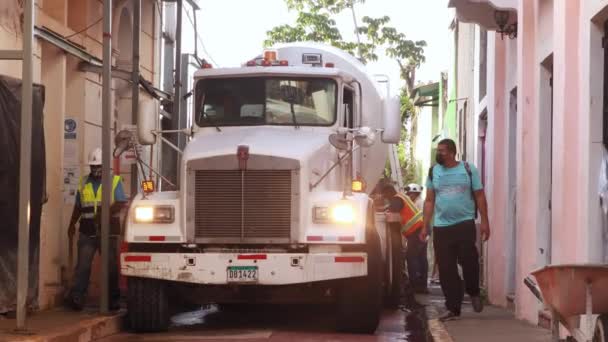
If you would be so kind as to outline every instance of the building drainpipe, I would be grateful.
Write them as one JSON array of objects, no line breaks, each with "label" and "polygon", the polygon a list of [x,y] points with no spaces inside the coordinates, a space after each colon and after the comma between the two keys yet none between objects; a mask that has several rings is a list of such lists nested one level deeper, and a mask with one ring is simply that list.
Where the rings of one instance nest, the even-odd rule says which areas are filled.
[{"label": "building drainpipe", "polygon": [[[141,23],[141,0],[133,0],[133,20],[132,65],[132,123],[137,124],[137,117],[139,109],[139,91],[140,69],[140,45]],[[131,177],[130,194],[132,198],[138,191],[138,177],[137,164],[133,164],[131,167]]]},{"label": "building drainpipe", "polygon": [[101,287],[100,310],[100,314],[107,314],[109,310],[109,285],[108,281],[109,277],[109,228],[112,185],[111,162],[111,117],[112,113],[111,102],[111,88],[112,44],[111,39],[112,17],[112,0],[104,0],[103,15],[103,71],[102,94],[102,172],[101,244]]},{"label": "building drainpipe", "polygon": [[17,273],[17,331],[25,331],[27,304],[29,265],[29,241],[30,229],[29,225],[30,207],[31,171],[31,151],[33,84],[33,64],[32,57],[34,38],[34,0],[24,0],[24,15],[23,33],[22,70],[22,95],[20,131],[20,172],[18,225],[19,223]]},{"label": "building drainpipe", "polygon": [[[180,120],[179,120],[182,95],[182,81],[181,76],[182,60],[181,56],[182,50],[182,28],[183,6],[183,0],[177,0],[177,18],[175,40],[175,71],[174,98],[172,116],[172,129],[180,129]],[[180,169],[181,157],[178,153],[176,159],[177,161],[176,166],[176,170]],[[176,175],[177,184],[179,184],[180,178],[180,172],[178,171]],[[175,141],[179,143],[179,136]]]}]

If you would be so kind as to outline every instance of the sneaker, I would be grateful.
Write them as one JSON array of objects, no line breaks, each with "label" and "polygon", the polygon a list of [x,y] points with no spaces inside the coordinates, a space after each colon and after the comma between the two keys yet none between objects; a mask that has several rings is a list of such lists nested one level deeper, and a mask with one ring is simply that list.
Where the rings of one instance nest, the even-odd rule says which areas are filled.
[{"label": "sneaker", "polygon": [[109,310],[112,311],[117,311],[121,309],[121,305],[119,301],[112,301],[109,305]]},{"label": "sneaker", "polygon": [[453,312],[449,310],[447,310],[447,311],[440,315],[438,319],[442,322],[457,320],[460,318],[460,315]]},{"label": "sneaker", "polygon": [[69,308],[75,311],[82,311],[84,306],[83,305],[79,299],[69,296],[64,299],[64,305]]},{"label": "sneaker", "polygon": [[472,296],[471,299],[473,308],[476,313],[480,313],[482,312],[484,307],[483,302],[480,296]]}]

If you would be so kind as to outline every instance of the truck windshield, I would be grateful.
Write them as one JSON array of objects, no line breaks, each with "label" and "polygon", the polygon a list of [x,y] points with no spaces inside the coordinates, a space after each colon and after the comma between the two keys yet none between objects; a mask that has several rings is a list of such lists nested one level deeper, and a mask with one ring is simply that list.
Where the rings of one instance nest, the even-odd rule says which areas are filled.
[{"label": "truck windshield", "polygon": [[293,78],[221,78],[219,79],[204,79],[197,82],[195,91],[196,97],[195,116],[197,125],[204,127],[255,125],[331,126],[336,121],[336,82],[331,79]]}]

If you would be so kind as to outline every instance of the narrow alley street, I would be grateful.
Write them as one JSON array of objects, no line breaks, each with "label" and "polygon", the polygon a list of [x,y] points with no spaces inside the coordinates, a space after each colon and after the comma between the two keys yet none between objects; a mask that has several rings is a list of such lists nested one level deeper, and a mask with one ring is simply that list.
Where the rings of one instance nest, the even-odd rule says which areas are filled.
[{"label": "narrow alley street", "polygon": [[[608,0],[0,0],[0,342],[278,341],[295,342],[390,341],[413,342],[608,342]],[[417,310],[388,309],[400,304]]]}]

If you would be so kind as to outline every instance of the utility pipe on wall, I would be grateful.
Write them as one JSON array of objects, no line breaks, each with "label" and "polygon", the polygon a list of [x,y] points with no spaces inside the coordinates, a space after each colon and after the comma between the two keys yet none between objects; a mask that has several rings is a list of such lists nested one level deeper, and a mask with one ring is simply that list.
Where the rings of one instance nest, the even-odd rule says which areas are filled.
[{"label": "utility pipe on wall", "polygon": [[[132,40],[133,38],[132,47],[132,120],[132,124],[136,124],[137,120],[137,116],[139,109],[139,92],[140,70],[140,56],[139,52],[140,48],[141,20],[141,0],[133,0],[133,23]],[[131,166],[131,179],[130,194],[132,198],[138,191],[138,181],[137,165],[135,164]]]},{"label": "utility pipe on wall", "polygon": [[30,213],[31,165],[32,115],[33,93],[33,54],[34,32],[34,0],[24,0],[24,9],[22,65],[22,94],[20,132],[19,201],[18,223],[19,227],[18,240],[17,281],[17,331],[24,331],[26,321],[29,267]]},{"label": "utility pipe on wall", "polygon": [[[181,129],[181,123],[179,119],[180,110],[182,94],[182,84],[183,80],[181,78],[182,60],[181,56],[182,52],[182,28],[183,6],[183,0],[177,0],[177,17],[175,41],[175,72],[174,77],[175,81],[174,88],[174,96],[172,116],[173,129]],[[177,160],[176,169],[179,170],[181,158],[178,154],[176,160]],[[180,173],[177,171],[176,176],[177,184],[179,184]],[[175,140],[179,143],[179,137]]]},{"label": "utility pipe on wall", "polygon": [[102,314],[108,313],[109,305],[109,252],[110,212],[112,185],[112,176],[110,167],[111,163],[111,120],[112,114],[111,101],[112,41],[111,43],[112,23],[112,0],[104,0],[103,17],[103,70],[102,93],[102,184],[101,233],[101,287],[100,310]]}]

